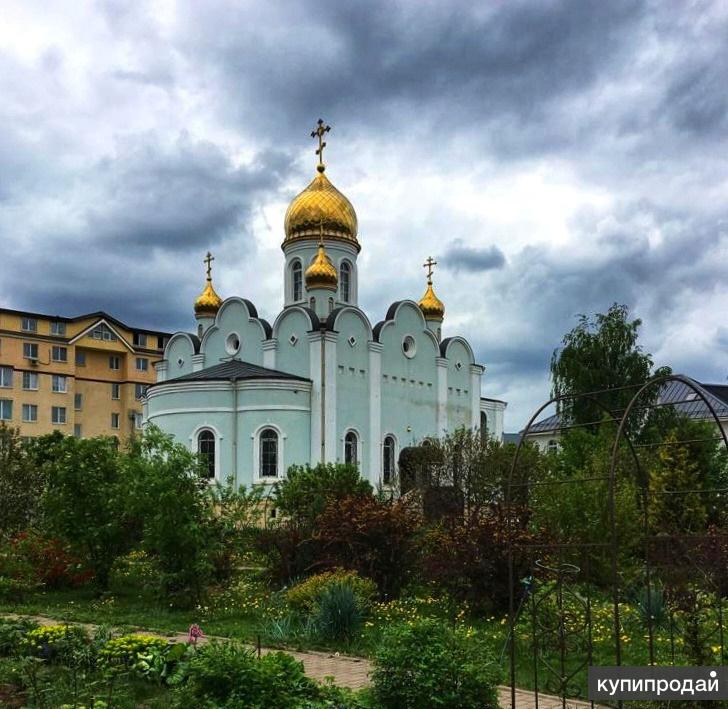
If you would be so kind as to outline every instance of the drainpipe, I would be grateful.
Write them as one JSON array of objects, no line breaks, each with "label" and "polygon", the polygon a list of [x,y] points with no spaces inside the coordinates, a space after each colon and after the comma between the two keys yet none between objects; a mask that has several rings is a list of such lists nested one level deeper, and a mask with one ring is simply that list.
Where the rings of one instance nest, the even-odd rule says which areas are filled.
[{"label": "drainpipe", "polygon": [[325,414],[326,398],[326,384],[325,347],[325,336],[326,330],[322,326],[321,331],[321,398],[321,462],[326,463],[325,443],[326,435],[326,418]]},{"label": "drainpipe", "polygon": [[233,475],[235,488],[237,491],[238,485],[238,438],[237,415],[238,402],[237,377],[233,376],[230,380],[233,397],[232,422],[232,433]]}]

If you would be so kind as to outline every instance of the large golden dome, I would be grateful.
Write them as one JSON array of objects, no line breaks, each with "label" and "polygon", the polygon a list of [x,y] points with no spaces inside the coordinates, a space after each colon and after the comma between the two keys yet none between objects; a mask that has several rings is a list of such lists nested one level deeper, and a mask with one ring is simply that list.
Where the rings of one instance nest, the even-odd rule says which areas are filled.
[{"label": "large golden dome", "polygon": [[361,247],[357,239],[358,226],[356,213],[350,201],[334,187],[324,173],[323,165],[319,165],[317,175],[307,187],[291,201],[285,216],[285,237],[283,245],[300,240],[318,239],[322,224],[324,237],[352,244],[358,251]]}]

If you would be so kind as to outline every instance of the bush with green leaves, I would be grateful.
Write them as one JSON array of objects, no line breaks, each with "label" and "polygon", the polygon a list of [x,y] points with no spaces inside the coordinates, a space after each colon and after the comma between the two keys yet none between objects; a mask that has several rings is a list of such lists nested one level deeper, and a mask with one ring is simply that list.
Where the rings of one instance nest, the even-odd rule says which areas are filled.
[{"label": "bush with green leaves", "polygon": [[221,707],[227,709],[298,709],[341,705],[333,702],[344,698],[345,692],[321,685],[306,676],[302,664],[289,655],[281,652],[271,653],[258,658],[253,650],[233,642],[212,642],[200,648],[181,664],[173,680],[178,686],[177,706]]},{"label": "bush with green leaves", "polygon": [[419,709],[436,704],[444,709],[498,709],[496,686],[500,678],[500,671],[484,642],[468,635],[467,631],[448,627],[434,619],[394,626],[387,631],[376,653],[372,678],[374,699],[382,709]]},{"label": "bush with green leaves", "polygon": [[136,439],[129,453],[124,459],[124,466],[133,482],[132,506],[133,515],[141,524],[142,549],[157,560],[159,568],[160,592],[169,603],[178,606],[191,606],[198,602],[214,574],[216,556],[221,550],[221,541],[218,532],[214,509],[206,492],[201,486],[201,469],[198,457],[155,427],[149,427],[142,438]]},{"label": "bush with green leaves", "polygon": [[306,526],[312,526],[330,502],[346,498],[367,497],[373,495],[373,489],[370,483],[362,477],[358,468],[352,465],[333,463],[320,463],[314,467],[294,465],[289,468],[285,478],[275,485],[273,492],[273,504],[280,514],[293,523]]},{"label": "bush with green leaves", "polygon": [[44,526],[50,535],[61,539],[69,545],[71,553],[85,561],[93,572],[98,586],[104,590],[108,587],[109,574],[116,558],[130,549],[137,537],[129,515],[129,501],[130,487],[127,473],[122,464],[113,438],[78,439],[68,436],[54,444],[54,457],[46,462],[47,484],[42,500]]},{"label": "bush with green leaves", "polygon": [[377,585],[370,579],[361,577],[356,571],[341,569],[330,570],[309,577],[291,587],[285,594],[286,603],[293,611],[310,614],[314,612],[319,604],[322,596],[333,586],[345,586],[351,589],[360,608],[364,610],[376,600],[377,592]]},{"label": "bush with green leaves", "polygon": [[51,662],[64,662],[90,645],[90,639],[84,628],[78,625],[58,624],[41,626],[31,630],[25,635],[20,645],[20,654],[39,658]]},{"label": "bush with green leaves", "polygon": [[318,600],[314,622],[317,635],[323,640],[337,642],[351,642],[361,627],[364,619],[364,614],[355,591],[349,585],[342,583],[328,585]]},{"label": "bush with green leaves", "polygon": [[21,648],[26,637],[29,632],[38,628],[38,623],[30,619],[24,619],[0,619],[0,657],[6,657],[16,653]]}]

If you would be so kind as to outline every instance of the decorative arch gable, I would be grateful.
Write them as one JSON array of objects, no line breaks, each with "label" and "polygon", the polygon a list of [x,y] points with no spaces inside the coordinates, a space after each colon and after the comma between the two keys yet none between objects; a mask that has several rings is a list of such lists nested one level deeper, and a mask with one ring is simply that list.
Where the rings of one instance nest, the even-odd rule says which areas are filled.
[{"label": "decorative arch gable", "polygon": [[[211,366],[226,359],[235,358],[256,364],[263,364],[262,343],[271,337],[272,329],[268,322],[258,317],[256,308],[249,300],[237,297],[226,298],[216,316],[214,323],[205,333],[201,342],[200,351],[206,355],[205,366]],[[240,345],[237,351],[230,348],[230,342],[236,337]]]}]

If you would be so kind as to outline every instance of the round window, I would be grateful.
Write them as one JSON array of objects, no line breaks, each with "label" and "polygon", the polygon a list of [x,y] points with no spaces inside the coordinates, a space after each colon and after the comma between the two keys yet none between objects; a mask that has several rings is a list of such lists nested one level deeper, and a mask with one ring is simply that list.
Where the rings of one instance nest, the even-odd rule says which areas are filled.
[{"label": "round window", "polygon": [[226,339],[225,348],[229,355],[233,355],[237,354],[240,349],[240,340],[239,336],[235,333],[230,333]]},{"label": "round window", "polygon": [[409,335],[404,338],[402,345],[402,350],[406,357],[411,358],[415,356],[416,349],[416,345],[415,341],[413,337]]}]

